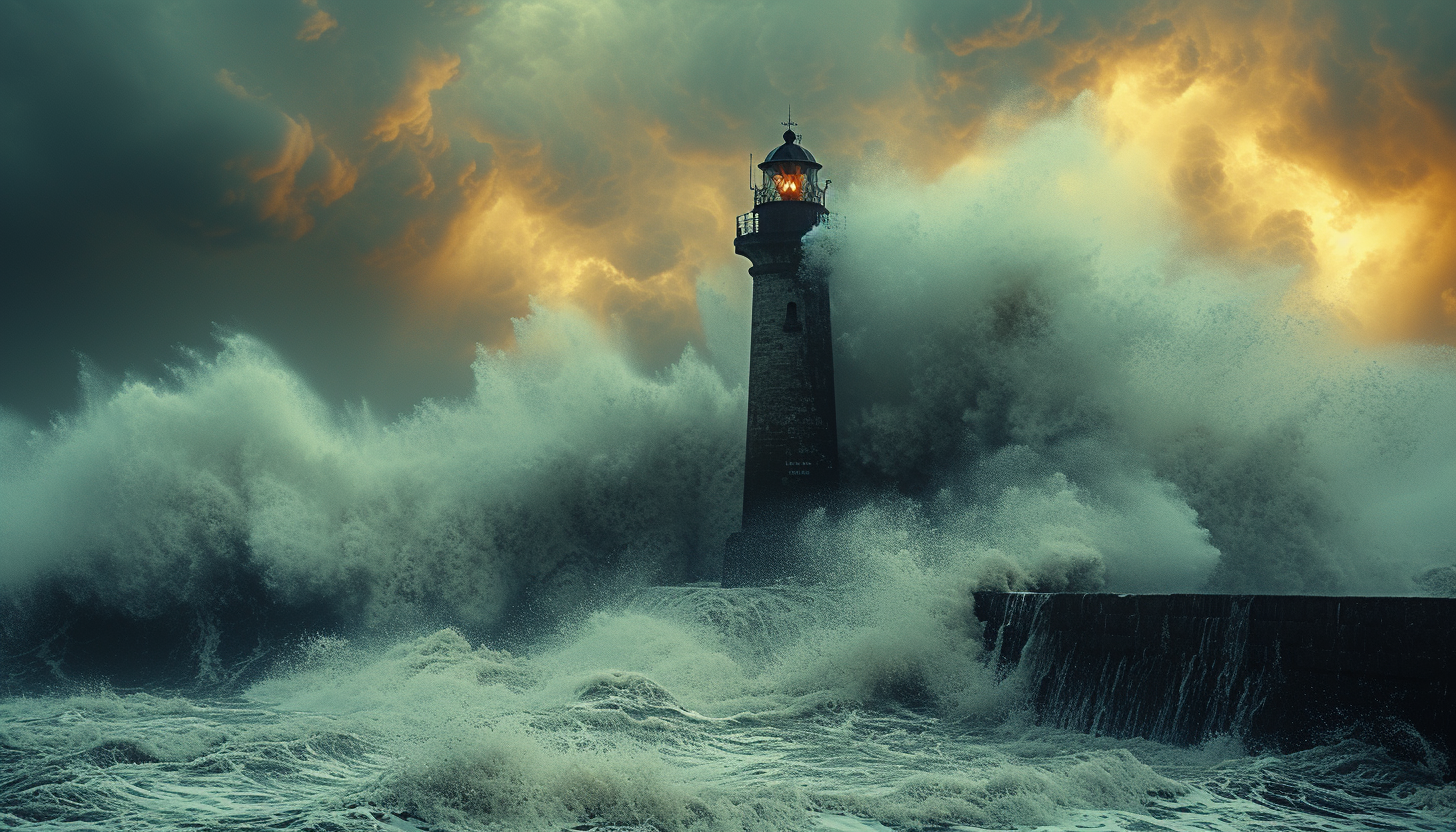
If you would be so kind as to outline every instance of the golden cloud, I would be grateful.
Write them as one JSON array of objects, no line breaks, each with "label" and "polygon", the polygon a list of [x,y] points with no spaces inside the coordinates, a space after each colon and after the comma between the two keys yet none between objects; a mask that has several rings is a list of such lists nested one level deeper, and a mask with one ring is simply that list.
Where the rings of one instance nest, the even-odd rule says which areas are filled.
[{"label": "golden cloud", "polygon": [[337,20],[333,16],[320,9],[307,18],[295,37],[297,40],[309,42],[316,41],[326,32],[338,26]]},{"label": "golden cloud", "polygon": [[[864,142],[891,134],[916,157],[950,157],[943,140],[924,128],[923,102],[913,91],[915,58],[884,34],[895,22],[891,6],[856,16],[827,14],[828,3],[784,10],[768,27],[759,11],[697,6],[643,7],[606,2],[548,2],[495,5],[456,65],[450,51],[421,62],[370,132],[384,144],[399,136],[421,136],[391,158],[399,182],[408,168],[414,175],[396,192],[417,198],[423,211],[371,258],[409,281],[423,321],[474,319],[484,341],[509,337],[508,314],[525,314],[528,298],[576,305],[629,332],[633,348],[654,359],[677,357],[685,343],[702,339],[695,303],[699,275],[733,263],[733,217],[752,206],[744,182],[749,152],[762,153],[777,144],[785,101],[808,113],[816,153],[859,156]],[[804,39],[811,26],[822,36]]]},{"label": "golden cloud", "polygon": [[296,40],[308,42],[316,41],[326,32],[337,27],[339,23],[333,16],[319,8],[317,0],[301,0],[301,4],[306,8],[313,9],[313,13],[306,19],[295,36]]},{"label": "golden cloud", "polygon": [[[246,159],[233,163],[233,167],[241,168],[256,188],[246,196],[256,202],[259,216],[280,226],[290,237],[299,238],[313,227],[314,219],[308,209],[311,204],[328,205],[351,191],[358,179],[358,168],[316,139],[308,121],[284,116],[285,132],[281,145],[273,159],[258,165],[250,165]],[[234,199],[243,197],[235,192]]]},{"label": "golden cloud", "polygon": [[1456,238],[1451,228],[1456,189],[1456,129],[1393,31],[1410,23],[1394,5],[1282,1],[1257,4],[1145,3],[1099,16],[1099,7],[1034,1],[994,19],[923,24],[906,40],[935,63],[943,94],[964,88],[986,90],[1008,73],[1029,80],[1049,101],[1065,103],[1089,88],[1102,99],[1111,141],[1139,147],[1160,160],[1171,190],[1196,230],[1189,243],[1210,254],[1301,269],[1303,291],[1351,316],[1370,337],[1456,341],[1446,298],[1456,291]]},{"label": "golden cloud", "polygon": [[229,93],[242,100],[259,100],[261,97],[254,94],[244,87],[230,70],[223,68],[215,76],[215,80]]},{"label": "golden cloud", "polygon": [[994,21],[984,30],[946,41],[946,47],[957,56],[964,56],[976,50],[1010,48],[1050,34],[1055,31],[1058,22],[1055,18],[1045,22],[1035,4],[1028,0],[1019,11]]},{"label": "golden cloud", "polygon": [[422,144],[432,143],[434,135],[431,93],[440,90],[456,77],[460,64],[460,56],[442,52],[427,56],[421,56],[413,62],[408,77],[393,101],[377,117],[369,133],[370,137],[386,142],[396,141],[404,131],[418,137]]},{"label": "golden cloud", "polygon": [[[549,196],[567,187],[561,172],[546,169],[539,146],[494,142],[496,165],[486,174],[477,174],[475,163],[468,163],[450,181],[453,206],[447,213],[418,216],[400,238],[375,252],[370,260],[411,280],[417,330],[438,332],[471,317],[477,340],[498,345],[510,339],[509,317],[528,314],[528,297],[549,305],[573,305],[631,334],[632,345],[646,360],[673,360],[685,342],[702,340],[695,308],[695,279],[703,263],[718,255],[732,218],[728,206],[720,206],[721,183],[693,176],[670,162],[666,168],[683,172],[680,180],[664,175],[659,182],[640,181],[603,215],[587,210],[575,199],[553,204]],[[721,207],[723,216],[703,206]]]},{"label": "golden cloud", "polygon": [[[748,207],[743,185],[746,156],[774,145],[780,106],[792,101],[813,150],[840,171],[880,153],[915,176],[930,179],[983,150],[987,134],[1003,140],[1091,90],[1099,103],[1109,142],[1149,158],[1187,221],[1186,251],[1299,280],[1291,297],[1314,298],[1372,337],[1456,340],[1456,235],[1451,234],[1454,130],[1407,54],[1382,42],[1382,7],[1284,0],[1252,6],[1143,1],[1091,5],[1053,0],[976,6],[928,1],[864,7],[852,16],[823,1],[763,14],[689,5],[644,9],[612,2],[502,2],[467,24],[463,8],[410,7],[430,23],[393,47],[411,59],[388,63],[372,107],[352,114],[320,105],[308,113],[332,135],[353,137],[341,153],[322,145],[302,115],[289,122],[288,137],[265,164],[247,165],[261,214],[297,236],[311,228],[313,207],[328,204],[364,181],[353,216],[368,216],[373,264],[387,267],[408,290],[422,330],[472,333],[491,344],[509,337],[509,317],[526,313],[528,297],[583,306],[605,321],[620,321],[648,351],[670,352],[698,335],[693,299],[698,277],[737,264],[731,246],[733,216]],[[218,77],[235,96],[257,99],[230,74]]]}]

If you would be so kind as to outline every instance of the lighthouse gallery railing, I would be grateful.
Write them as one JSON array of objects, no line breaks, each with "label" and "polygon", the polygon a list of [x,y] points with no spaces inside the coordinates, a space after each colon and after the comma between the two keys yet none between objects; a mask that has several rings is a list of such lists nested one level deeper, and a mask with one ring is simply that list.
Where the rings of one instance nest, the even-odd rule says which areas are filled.
[{"label": "lighthouse gallery railing", "polygon": [[[757,213],[751,211],[737,217],[737,236],[758,233],[759,229],[759,217]],[[840,214],[824,213],[816,217],[815,226],[823,226],[831,230],[837,230],[843,228],[843,220]]]}]

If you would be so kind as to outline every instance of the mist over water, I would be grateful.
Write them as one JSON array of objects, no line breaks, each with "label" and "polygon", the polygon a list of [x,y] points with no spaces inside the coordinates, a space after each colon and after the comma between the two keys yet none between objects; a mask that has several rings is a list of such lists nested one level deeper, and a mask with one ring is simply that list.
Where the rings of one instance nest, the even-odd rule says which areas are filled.
[{"label": "mist over water", "polygon": [[73,598],[145,615],[172,603],[204,603],[229,591],[239,569],[259,575],[269,592],[288,602],[327,604],[350,618],[380,625],[424,609],[474,624],[489,624],[528,590],[539,603],[572,602],[620,583],[681,582],[710,570],[734,518],[728,512],[740,487],[742,397],[692,354],[655,378],[638,374],[590,323],[574,313],[540,311],[518,325],[519,347],[511,354],[481,352],[475,364],[476,394],[462,401],[426,401],[406,418],[384,425],[363,409],[331,410],[256,339],[227,335],[216,358],[196,357],[167,384],[128,381],[115,388],[89,390],[81,410],[36,433],[12,426],[6,440],[5,505],[4,580],[9,587],[59,579]]},{"label": "mist over water", "polygon": [[[1090,103],[922,186],[887,165],[835,200],[848,230],[816,236],[810,248],[833,264],[841,434],[849,493],[842,515],[810,519],[801,544],[817,548],[830,575],[907,557],[984,587],[1158,591],[1413,593],[1422,572],[1456,563],[1456,431],[1456,359],[1448,348],[1356,345],[1299,293],[1298,275],[1195,256],[1148,170],[1105,146]],[[44,581],[58,582],[72,599],[144,616],[175,603],[207,603],[248,573],[281,601],[327,606],[349,620],[379,624],[423,610],[487,627],[515,605],[562,610],[627,586],[712,578],[740,501],[744,391],[691,351],[662,373],[643,374],[602,330],[572,311],[539,309],[519,323],[516,349],[477,356],[475,394],[460,401],[423,401],[412,415],[386,424],[363,408],[328,405],[255,338],[225,334],[217,356],[188,355],[165,381],[83,379],[84,403],[41,429],[4,421],[0,580],[11,595]]]},{"label": "mist over water", "polygon": [[851,523],[853,539],[876,525],[895,530],[947,559],[973,552],[1002,564],[1009,588],[1360,594],[1417,593],[1413,577],[1456,562],[1456,432],[1449,428],[1456,397],[1456,354],[1444,347],[1359,346],[1301,290],[1299,273],[1200,256],[1179,225],[1162,188],[1133,155],[1109,150],[1096,124],[1092,101],[1077,114],[1042,124],[987,159],[968,161],[929,186],[907,186],[894,169],[844,195],[835,207],[849,218],[849,231],[828,242],[834,267],[842,448],[851,477],[870,495],[891,491],[915,498],[908,504],[881,499]]},{"label": "mist over water", "polygon": [[[217,355],[186,355],[166,381],[83,379],[83,405],[42,428],[0,420],[0,634],[17,643],[97,614],[141,622],[183,608],[208,621],[189,661],[206,667],[211,610],[255,601],[319,613],[248,674],[215,702],[96,690],[80,696],[5,700],[0,761],[15,767],[0,818],[55,821],[72,804],[144,828],[203,819],[307,828],[370,828],[387,811],[439,829],[556,829],[582,822],[674,829],[785,829],[871,818],[903,829],[955,824],[1131,829],[1151,815],[1173,828],[1279,828],[1305,811],[1259,798],[1274,777],[1339,820],[1314,829],[1356,828],[1371,805],[1413,828],[1436,828],[1456,807],[1437,760],[1401,764],[1359,744],[1254,761],[1233,740],[1192,750],[1046,731],[1026,725],[1018,681],[983,666],[970,589],[1384,593],[1436,592],[1456,539],[1456,358],[1450,349],[1359,345],[1299,291],[1299,275],[1196,255],[1140,160],[1108,149],[1090,104],[920,185],[887,165],[835,200],[847,227],[814,232],[810,254],[832,262],[845,503],[805,519],[797,541],[821,566],[820,585],[759,591],[676,585],[713,578],[740,509],[745,401],[736,326],[709,326],[709,350],[644,373],[605,329],[572,310],[538,308],[516,324],[516,348],[478,354],[471,397],[427,402],[396,422],[323,401],[265,345],[243,334],[222,335]],[[1321,779],[1338,769],[1365,790],[1362,809]],[[271,808],[197,797],[264,792]],[[64,660],[40,647],[31,655],[67,679]],[[127,789],[84,785],[136,776]]]}]

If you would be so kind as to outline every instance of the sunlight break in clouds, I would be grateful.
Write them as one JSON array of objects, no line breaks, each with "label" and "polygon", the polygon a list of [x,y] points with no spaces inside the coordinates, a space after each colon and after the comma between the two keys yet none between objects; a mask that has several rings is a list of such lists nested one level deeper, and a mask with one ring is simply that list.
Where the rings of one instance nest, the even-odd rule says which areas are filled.
[{"label": "sunlight break in clouds", "polygon": [[[115,356],[113,371],[156,361],[176,341],[200,346],[210,320],[274,332],[278,347],[336,398],[365,395],[399,413],[423,395],[464,394],[469,377],[433,369],[469,357],[476,343],[506,347],[531,298],[577,306],[619,330],[643,367],[665,367],[689,343],[705,346],[698,296],[743,304],[743,264],[731,254],[732,218],[748,206],[748,157],[773,147],[788,105],[838,193],[886,163],[920,183],[986,154],[1090,91],[1103,107],[1106,144],[1146,154],[1150,179],[1187,223],[1183,249],[1190,259],[1225,262],[1234,280],[1256,277],[1297,307],[1336,319],[1368,341],[1452,342],[1456,276],[1449,48],[1456,21],[1448,3],[1276,2],[1252,5],[1145,2],[951,2],[637,5],[606,0],[329,4],[176,3],[163,15],[139,0],[104,6],[59,0],[6,7],[4,29],[17,68],[18,124],[4,169],[16,258],[40,309],[70,308],[45,328],[11,320],[11,348],[45,356],[43,372],[7,364],[19,391],[50,391],[31,415],[69,403],[72,351]],[[107,323],[117,302],[157,318],[143,329]],[[382,366],[361,369],[354,357],[367,352]],[[308,317],[310,338],[288,316]]]}]

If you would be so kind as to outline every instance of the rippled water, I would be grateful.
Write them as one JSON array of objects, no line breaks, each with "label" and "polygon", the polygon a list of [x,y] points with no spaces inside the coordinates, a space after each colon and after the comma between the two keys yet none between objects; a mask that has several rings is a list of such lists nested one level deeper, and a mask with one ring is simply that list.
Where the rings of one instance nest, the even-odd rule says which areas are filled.
[{"label": "rippled water", "polygon": [[1056,731],[1028,724],[1013,682],[965,676],[975,701],[949,705],[920,667],[886,665],[887,657],[914,658],[905,642],[883,651],[874,628],[823,627],[824,598],[684,589],[647,595],[630,608],[600,614],[521,657],[472,643],[450,629],[386,645],[353,645],[341,639],[317,639],[268,678],[233,697],[211,699],[128,690],[0,701],[0,822],[10,829],[681,829],[1444,830],[1456,823],[1456,789],[1442,782],[1441,761],[1404,762],[1354,740],[1290,755],[1249,754],[1230,739],[1190,748]]}]

